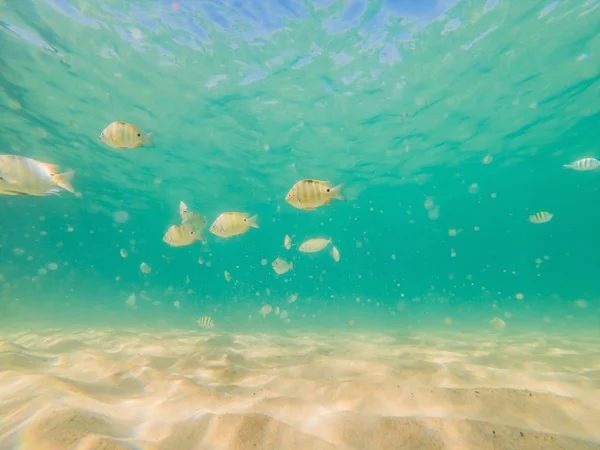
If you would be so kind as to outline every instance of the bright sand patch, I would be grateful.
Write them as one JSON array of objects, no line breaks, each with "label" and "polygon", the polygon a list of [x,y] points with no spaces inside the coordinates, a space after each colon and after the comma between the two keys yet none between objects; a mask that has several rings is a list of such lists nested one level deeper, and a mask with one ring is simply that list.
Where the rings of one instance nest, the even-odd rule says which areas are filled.
[{"label": "bright sand patch", "polygon": [[600,349],[597,335],[587,337],[485,334],[408,335],[372,334],[247,335],[181,330],[155,332],[105,329],[72,331],[52,330],[33,332],[0,332],[0,449],[40,450],[53,449],[156,449],[175,450],[198,449],[550,449],[598,449],[600,442]]}]

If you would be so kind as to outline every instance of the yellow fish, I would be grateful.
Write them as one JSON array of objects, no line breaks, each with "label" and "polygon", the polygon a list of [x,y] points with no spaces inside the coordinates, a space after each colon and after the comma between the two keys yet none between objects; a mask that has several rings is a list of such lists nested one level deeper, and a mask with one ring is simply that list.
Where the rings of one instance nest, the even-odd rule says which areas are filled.
[{"label": "yellow fish", "polygon": [[284,239],[284,247],[288,250],[292,249],[291,248],[291,239],[289,235],[286,235]]},{"label": "yellow fish", "polygon": [[529,221],[534,224],[539,224],[548,222],[553,218],[553,214],[543,211],[537,213],[530,216],[529,217]]},{"label": "yellow fish", "polygon": [[332,251],[332,256],[335,262],[339,262],[340,258],[340,254],[338,249],[336,248],[338,247],[333,246]]},{"label": "yellow fish", "polygon": [[210,328],[214,327],[214,323],[211,317],[207,316],[203,316],[197,320],[197,324],[201,327],[206,328]]},{"label": "yellow fish", "polygon": [[144,134],[141,129],[129,123],[118,121],[110,124],[106,127],[99,137],[103,142],[113,148],[122,149],[128,149],[137,148],[142,146],[153,147],[152,138],[152,133]]},{"label": "yellow fish", "polygon": [[171,246],[176,247],[184,246],[193,244],[198,240],[197,236],[191,226],[186,224],[182,224],[180,225],[172,225],[167,231],[163,237],[163,241]]},{"label": "yellow fish", "polygon": [[214,221],[209,230],[209,231],[217,236],[224,238],[228,238],[245,233],[250,227],[259,228],[257,221],[257,215],[250,217],[248,213],[231,212],[227,212],[222,214]]},{"label": "yellow fish", "polygon": [[317,252],[322,250],[326,247],[331,243],[331,239],[315,238],[317,239],[310,239],[304,242],[299,246],[298,251],[305,253],[312,253]]},{"label": "yellow fish", "polygon": [[187,205],[182,201],[180,201],[179,209],[182,220],[182,224],[186,224],[190,226],[196,235],[196,239],[205,242],[203,232],[206,227],[207,223],[205,216],[197,212],[193,212],[189,211]]},{"label": "yellow fish", "polygon": [[344,198],[341,192],[343,185],[341,184],[335,187],[331,187],[330,183],[322,181],[308,179],[297,182],[290,190],[286,196],[286,202],[295,207],[302,210],[312,210],[316,208],[330,203],[334,199],[338,199],[343,200]]},{"label": "yellow fish", "polygon": [[273,261],[271,265],[275,272],[279,275],[283,274],[289,271],[289,270],[293,270],[293,262],[289,263],[283,259],[279,257]]},{"label": "yellow fish", "polygon": [[26,157],[14,155],[0,155],[0,194],[20,196],[30,195],[35,196],[45,196],[58,193],[60,191],[59,187],[67,190],[72,193],[76,193],[71,183],[76,172],[72,171],[59,174],[58,166],[34,160]]}]

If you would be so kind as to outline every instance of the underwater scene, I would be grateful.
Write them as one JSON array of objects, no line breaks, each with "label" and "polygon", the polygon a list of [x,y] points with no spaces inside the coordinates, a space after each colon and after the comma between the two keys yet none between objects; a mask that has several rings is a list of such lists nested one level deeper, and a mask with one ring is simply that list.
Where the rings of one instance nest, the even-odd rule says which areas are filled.
[{"label": "underwater scene", "polygon": [[600,449],[600,0],[0,0],[0,450],[453,449]]}]

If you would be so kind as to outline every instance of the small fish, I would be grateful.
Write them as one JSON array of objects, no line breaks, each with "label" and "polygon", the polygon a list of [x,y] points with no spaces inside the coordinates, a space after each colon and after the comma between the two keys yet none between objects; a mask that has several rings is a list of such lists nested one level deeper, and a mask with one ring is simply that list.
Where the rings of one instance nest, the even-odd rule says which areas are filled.
[{"label": "small fish", "polygon": [[292,249],[291,248],[291,239],[289,235],[286,235],[284,239],[284,247],[288,250]]},{"label": "small fish", "polygon": [[331,239],[315,238],[317,239],[310,239],[302,243],[298,248],[300,252],[307,253],[312,253],[317,252],[322,250],[326,247],[331,243]]},{"label": "small fish", "polygon": [[231,280],[231,276],[229,272],[228,271],[224,271],[224,277],[227,282],[230,282]]},{"label": "small fish", "polygon": [[224,238],[228,238],[245,233],[250,227],[259,228],[257,221],[257,215],[250,217],[248,213],[231,212],[227,212],[218,216],[211,226],[209,231],[217,236]]},{"label": "small fish", "polygon": [[336,248],[338,247],[333,246],[332,251],[332,256],[335,261],[335,262],[339,262],[340,258],[340,254],[338,249]]},{"label": "small fish", "polygon": [[317,180],[308,179],[297,182],[290,190],[286,196],[286,202],[295,207],[302,210],[312,210],[316,208],[330,203],[334,199],[338,199],[343,200],[344,198],[341,192],[342,184],[332,188],[330,183]]},{"label": "small fish", "polygon": [[209,316],[203,316],[197,320],[197,324],[201,327],[206,328],[212,328],[214,327],[214,323],[211,317]]},{"label": "small fish", "polygon": [[184,246],[193,244],[197,241],[197,237],[192,227],[186,224],[182,224],[180,225],[172,225],[167,231],[163,237],[163,241],[171,246],[176,247]]},{"label": "small fish", "polygon": [[589,171],[594,170],[600,166],[600,160],[595,158],[584,158],[569,164],[563,165],[563,167],[579,171]]},{"label": "small fish", "polygon": [[529,221],[534,224],[539,224],[548,222],[553,218],[553,214],[550,213],[545,211],[543,211],[529,216]]},{"label": "small fish", "polygon": [[196,239],[206,243],[203,233],[207,225],[207,221],[205,217],[201,214],[197,212],[193,212],[189,211],[187,205],[182,201],[180,201],[179,209],[182,220],[182,224],[186,224],[190,226],[196,235]]},{"label": "small fish", "polygon": [[281,275],[289,271],[289,270],[293,270],[293,263],[289,263],[283,259],[279,257],[273,261],[271,265],[272,265],[273,270],[279,275]]},{"label": "small fish", "polygon": [[75,194],[72,182],[75,172],[71,171],[59,174],[58,166],[51,164],[45,163],[26,157],[15,155],[0,155],[0,194],[22,196],[28,195],[37,196],[45,196],[58,193],[60,191],[59,187]]},{"label": "small fish", "polygon": [[153,147],[152,137],[152,133],[144,134],[141,128],[126,122],[118,121],[110,124],[106,127],[100,135],[99,139],[112,148],[121,149],[129,149],[138,148],[142,146]]}]

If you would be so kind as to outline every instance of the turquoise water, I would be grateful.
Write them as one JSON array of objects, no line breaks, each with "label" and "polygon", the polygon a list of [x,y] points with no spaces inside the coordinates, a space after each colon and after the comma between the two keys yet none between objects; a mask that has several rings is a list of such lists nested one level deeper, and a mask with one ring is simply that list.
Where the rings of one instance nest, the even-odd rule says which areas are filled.
[{"label": "turquoise water", "polygon": [[[195,319],[208,314],[221,329],[331,327],[409,328],[454,326],[490,328],[489,320],[499,317],[509,330],[600,327],[598,172],[576,172],[561,166],[585,157],[600,157],[600,3],[596,1],[413,1],[201,2],[150,2],[51,0],[0,1],[1,153],[22,155],[77,171],[74,186],[82,196],[0,197],[1,321],[6,325],[24,323],[130,323],[196,327]],[[212,222],[223,211],[258,213],[260,228],[228,240],[207,233],[207,243],[174,249],[161,240],[168,227],[179,222],[178,205],[181,200]],[[293,184],[306,177],[344,184],[345,199],[312,211],[298,211],[283,200]],[[155,148],[112,150],[97,138],[112,121],[127,121],[155,134]],[[287,233],[295,244],[312,237],[331,237],[342,256],[337,264],[327,250],[311,256],[282,247]],[[278,277],[269,265],[278,255],[294,263],[295,271]],[[551,222],[533,225],[527,217],[542,210],[555,214]],[[264,319],[258,312],[266,304],[289,313],[286,321],[273,312]],[[149,275],[140,271],[142,261],[153,267]],[[135,309],[126,303],[135,294]]]}]

